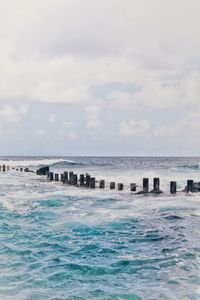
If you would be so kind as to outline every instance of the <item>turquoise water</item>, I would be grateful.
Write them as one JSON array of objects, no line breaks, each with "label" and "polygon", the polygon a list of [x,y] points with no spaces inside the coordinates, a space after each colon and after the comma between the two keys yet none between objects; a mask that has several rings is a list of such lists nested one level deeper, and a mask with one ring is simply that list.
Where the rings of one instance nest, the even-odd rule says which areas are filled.
[{"label": "turquoise water", "polygon": [[[92,191],[66,186],[60,183],[51,183],[33,174],[12,172],[0,175],[0,299],[155,299],[200,299],[200,199],[199,195],[186,195],[182,192],[176,196],[171,196],[167,193],[160,196],[137,196],[132,194],[127,190],[120,192],[107,190],[103,191],[98,190]],[[88,168],[108,178],[112,177],[124,179],[125,184],[130,171],[138,181],[142,175],[155,173],[163,176],[163,189],[167,191],[168,187],[165,183],[166,177],[175,176],[181,185],[188,176],[198,178],[197,160],[192,159],[183,171],[184,164],[174,169],[174,162],[171,166],[162,164],[157,168],[151,163],[147,166],[139,166],[133,165],[130,170],[122,165],[117,166],[117,162],[108,168],[104,165],[88,163]],[[38,162],[28,162],[30,158],[18,163],[13,159],[12,163],[37,166]],[[62,165],[57,164],[51,167],[62,169]],[[130,166],[130,159],[125,158],[126,164]],[[75,164],[74,169],[83,167]],[[121,173],[117,175],[120,167]]]}]

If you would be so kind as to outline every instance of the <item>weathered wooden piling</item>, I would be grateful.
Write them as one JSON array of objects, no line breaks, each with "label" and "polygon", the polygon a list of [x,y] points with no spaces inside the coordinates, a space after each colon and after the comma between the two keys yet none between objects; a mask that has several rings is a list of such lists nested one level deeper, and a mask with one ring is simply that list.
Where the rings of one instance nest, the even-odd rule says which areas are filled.
[{"label": "weathered wooden piling", "polygon": [[82,188],[85,184],[85,178],[84,174],[80,174],[80,181],[79,179],[80,183],[80,185]]},{"label": "weathered wooden piling", "polygon": [[55,174],[55,181],[59,181],[59,174]]},{"label": "weathered wooden piling", "polygon": [[118,183],[118,189],[119,191],[123,190],[124,187],[122,183]]},{"label": "weathered wooden piling", "polygon": [[[44,175],[44,176],[48,174],[49,170],[49,167],[47,166],[43,167],[40,167],[36,172],[37,175]],[[23,172],[23,168],[21,168],[20,167],[20,172],[21,170],[22,169]],[[27,171],[27,168],[26,169]]]},{"label": "weathered wooden piling", "polygon": [[194,181],[192,180],[187,180],[187,194],[189,192],[193,192],[193,187]]},{"label": "weathered wooden piling", "polygon": [[160,179],[158,178],[153,178],[153,189],[155,192],[159,192],[160,190]]},{"label": "weathered wooden piling", "polygon": [[60,181],[63,182],[64,182],[64,174],[60,174]]},{"label": "weathered wooden piling", "polygon": [[130,186],[130,191],[131,191],[135,192],[136,190],[136,183],[131,183]]},{"label": "weathered wooden piling", "polygon": [[23,172],[23,168],[21,166],[20,168],[20,172]]},{"label": "weathered wooden piling", "polygon": [[143,178],[143,193],[149,193],[149,178]]},{"label": "weathered wooden piling", "polygon": [[68,177],[68,173],[66,170],[63,175],[63,183],[68,183],[69,181]]},{"label": "weathered wooden piling", "polygon": [[96,186],[96,181],[95,177],[91,177],[90,180],[90,188],[94,189]]},{"label": "weathered wooden piling", "polygon": [[4,164],[2,167],[2,171],[5,172],[6,170],[6,166]]},{"label": "weathered wooden piling", "polygon": [[105,187],[105,180],[100,180],[99,183],[99,187],[100,189],[104,189]]},{"label": "weathered wooden piling", "polygon": [[115,189],[115,185],[116,187],[115,182],[110,182],[110,187],[111,191],[113,189]]},{"label": "weathered wooden piling", "polygon": [[91,176],[88,174],[86,174],[86,186],[87,188],[90,187]]},{"label": "weathered wooden piling", "polygon": [[69,172],[69,184],[73,184],[73,177],[74,173],[72,172],[73,171]]},{"label": "weathered wooden piling", "polygon": [[49,180],[52,181],[53,181],[54,177],[54,173],[53,172],[49,172]]},{"label": "weathered wooden piling", "polygon": [[77,185],[78,183],[78,178],[77,174],[73,174],[72,183],[73,185]]},{"label": "weathered wooden piling", "polygon": [[177,190],[177,185],[176,181],[171,181],[170,184],[170,193],[172,194],[176,194]]}]

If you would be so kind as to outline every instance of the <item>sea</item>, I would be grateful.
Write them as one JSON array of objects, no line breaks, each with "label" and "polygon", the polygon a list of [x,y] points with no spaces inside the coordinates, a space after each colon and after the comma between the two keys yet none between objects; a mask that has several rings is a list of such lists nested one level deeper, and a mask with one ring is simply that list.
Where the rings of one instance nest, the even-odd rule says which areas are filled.
[{"label": "sea", "polygon": [[[68,299],[72,300],[107,299],[145,300],[166,299],[200,299],[200,193],[185,193],[184,189],[188,179],[200,182],[200,158],[186,157],[0,157],[0,165],[6,164],[12,166],[10,171],[0,173],[0,299],[27,300],[55,300]],[[106,183],[105,189],[89,189],[66,185],[60,182],[49,182],[45,176],[38,176],[34,173],[19,172],[12,168],[27,167],[34,171],[47,164],[53,172],[72,171],[77,174],[89,173],[98,180],[105,179]],[[143,195],[136,194],[130,191],[129,183],[136,183],[138,192],[142,189],[142,179],[148,177],[151,190],[154,177],[159,177],[163,194],[157,195],[153,194]],[[124,184],[124,191],[109,190],[109,181]],[[170,195],[169,181],[177,181],[177,195]]]}]

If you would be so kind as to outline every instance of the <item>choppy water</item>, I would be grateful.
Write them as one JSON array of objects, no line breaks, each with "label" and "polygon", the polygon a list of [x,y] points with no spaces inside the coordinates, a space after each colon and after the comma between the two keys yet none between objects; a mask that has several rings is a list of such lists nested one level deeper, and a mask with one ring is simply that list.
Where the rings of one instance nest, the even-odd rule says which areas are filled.
[{"label": "choppy water", "polygon": [[160,196],[152,196],[133,195],[128,191],[128,187],[122,192],[97,189],[93,191],[64,185],[60,183],[49,182],[35,175],[17,172],[0,173],[0,299],[136,299],[200,299],[200,194],[188,195],[181,193],[175,196],[169,196],[169,180],[177,180],[179,189],[184,188],[187,179],[200,180],[200,158],[71,158],[8,158],[2,157],[0,164],[6,161],[15,166],[30,166],[34,169],[43,164],[50,164],[52,169],[61,172],[65,170],[75,170],[80,173],[89,172],[99,179],[122,181],[127,185],[131,182],[142,183],[142,177],[152,177],[157,176],[161,178],[161,187],[166,193]]}]

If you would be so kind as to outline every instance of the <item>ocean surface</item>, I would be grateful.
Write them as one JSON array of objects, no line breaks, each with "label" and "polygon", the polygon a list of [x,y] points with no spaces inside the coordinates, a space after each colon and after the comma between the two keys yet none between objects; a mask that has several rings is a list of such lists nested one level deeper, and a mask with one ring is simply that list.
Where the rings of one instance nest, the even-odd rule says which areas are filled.
[{"label": "ocean surface", "polygon": [[[185,187],[187,179],[193,179],[200,182],[200,158],[193,158],[93,157],[0,157],[0,165],[6,163],[7,165],[29,167],[35,170],[40,166],[50,165],[51,170],[61,173],[65,171],[73,171],[79,173],[89,173],[99,179],[105,179],[107,183],[112,181],[125,183],[125,191],[109,190],[106,186],[105,190],[93,190],[64,185],[60,182],[48,182],[45,177],[37,176],[33,173],[28,173],[13,171],[0,174],[0,299],[28,300],[51,299],[119,299],[136,300],[143,299],[147,300],[160,299],[200,299],[200,194],[188,194],[181,192]],[[136,182],[140,191],[143,177],[149,177],[151,185],[154,177],[160,177],[163,195],[135,195],[128,190],[130,182]],[[169,195],[169,182],[173,180],[177,181],[179,193],[173,195]]]}]

